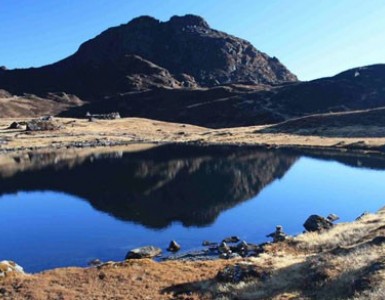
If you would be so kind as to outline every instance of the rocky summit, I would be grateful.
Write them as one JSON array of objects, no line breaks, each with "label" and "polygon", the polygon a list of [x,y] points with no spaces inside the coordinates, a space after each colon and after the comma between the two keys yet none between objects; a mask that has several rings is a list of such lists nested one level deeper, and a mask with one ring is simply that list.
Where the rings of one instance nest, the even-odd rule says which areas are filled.
[{"label": "rocky summit", "polygon": [[228,83],[273,84],[297,81],[296,77],[277,59],[258,50],[249,42],[222,32],[212,29],[204,19],[197,15],[173,16],[167,23],[148,16],[138,17],[126,24],[111,28],[81,45],[78,51],[71,56],[54,64],[38,68],[11,70],[2,69],[0,73],[0,87],[15,94],[26,93],[44,94],[50,92],[63,91],[77,95],[87,100],[99,100],[104,97],[126,92],[163,87],[173,88],[188,87],[209,87]]}]

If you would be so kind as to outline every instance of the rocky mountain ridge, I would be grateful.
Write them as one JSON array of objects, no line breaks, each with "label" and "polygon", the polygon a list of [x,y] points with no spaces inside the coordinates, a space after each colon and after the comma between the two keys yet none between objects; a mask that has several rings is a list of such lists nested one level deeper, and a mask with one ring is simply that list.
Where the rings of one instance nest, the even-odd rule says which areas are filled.
[{"label": "rocky mountain ridge", "polygon": [[154,18],[146,16],[136,18],[126,24],[108,29],[96,37],[82,44],[77,52],[69,57],[51,65],[38,68],[11,70],[1,70],[0,75],[0,87],[16,94],[27,92],[38,94],[61,91],[78,95],[84,100],[93,101],[121,93],[162,87],[173,88],[205,86],[207,87],[238,82],[273,84],[297,81],[296,77],[281,64],[278,59],[261,52],[248,42],[225,33],[210,28],[206,21],[200,17],[192,15],[175,16],[165,23]]}]

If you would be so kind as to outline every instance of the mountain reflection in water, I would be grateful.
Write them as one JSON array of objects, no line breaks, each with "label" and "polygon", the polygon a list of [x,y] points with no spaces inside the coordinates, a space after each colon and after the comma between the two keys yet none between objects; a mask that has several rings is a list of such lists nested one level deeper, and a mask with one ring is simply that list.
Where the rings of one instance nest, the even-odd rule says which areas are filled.
[{"label": "mountain reflection in water", "polygon": [[[260,148],[180,146],[176,145],[166,145],[139,152],[115,152],[107,154],[94,154],[86,156],[64,156],[58,153],[34,153],[21,157],[13,157],[13,164],[7,168],[2,168],[0,172],[1,180],[0,195],[22,191],[59,191],[85,199],[95,208],[122,220],[135,222],[150,228],[165,228],[176,220],[187,226],[203,226],[213,223],[220,213],[244,201],[256,196],[265,186],[282,177],[303,153],[280,150],[268,150]],[[336,160],[351,166],[385,169],[385,157],[374,157],[329,152],[313,153],[306,155],[318,158]]]},{"label": "mountain reflection in water", "polygon": [[83,158],[61,159],[53,153],[47,154],[31,154],[24,158],[14,157],[15,165],[21,167],[27,163],[29,167],[22,172],[2,172],[0,195],[22,191],[35,191],[42,190],[59,191],[86,199],[95,208],[122,220],[133,221],[151,228],[163,228],[178,220],[185,226],[203,226],[213,223],[221,212],[255,196],[267,185],[276,179],[281,178],[297,159],[296,155],[278,151],[268,151],[261,149],[248,149],[221,147],[201,147],[169,145],[154,148],[146,151],[133,153],[116,153],[100,155],[91,155]]}]

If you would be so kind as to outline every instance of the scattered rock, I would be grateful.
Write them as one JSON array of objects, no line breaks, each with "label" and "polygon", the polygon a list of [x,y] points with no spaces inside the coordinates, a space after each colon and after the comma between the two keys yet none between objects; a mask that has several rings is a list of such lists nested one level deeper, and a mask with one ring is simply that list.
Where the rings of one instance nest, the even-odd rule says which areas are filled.
[{"label": "scattered rock", "polygon": [[224,259],[233,259],[239,258],[243,257],[239,254],[237,253],[233,253],[229,252],[231,253],[220,253],[219,258]]},{"label": "scattered rock", "polygon": [[340,219],[339,216],[338,216],[335,214],[330,214],[327,216],[327,220],[331,221],[329,222],[334,222]]},{"label": "scattered rock", "polygon": [[360,216],[355,219],[357,221],[361,220],[362,218],[369,214],[369,212],[363,212]]},{"label": "scattered rock", "polygon": [[305,222],[303,225],[307,231],[312,232],[325,230],[329,229],[333,227],[333,223],[331,222],[327,219],[321,216],[317,215],[311,215]]},{"label": "scattered rock", "polygon": [[222,240],[224,241],[221,242],[230,243],[236,243],[240,241],[240,238],[237,236],[232,236],[228,237]]},{"label": "scattered rock", "polygon": [[276,228],[275,232],[269,234],[265,237],[272,237],[274,243],[279,242],[281,242],[285,240],[287,236],[283,231],[283,227],[281,225],[277,225]]},{"label": "scattered rock", "polygon": [[242,256],[240,254],[236,253],[233,253],[229,254],[228,258],[231,259],[241,258]]},{"label": "scattered rock", "polygon": [[18,122],[12,122],[8,128],[9,129],[23,129],[23,126]]},{"label": "scattered rock", "polygon": [[173,239],[170,243],[168,249],[167,247],[167,251],[174,252],[176,252],[180,250],[181,248],[181,246],[174,240]]},{"label": "scattered rock", "polygon": [[231,253],[231,249],[230,248],[227,244],[226,242],[221,242],[219,246],[218,247],[218,251],[221,253]]},{"label": "scattered rock", "polygon": [[246,256],[248,253],[248,247],[249,249],[247,242],[245,241],[241,241],[241,242],[237,244],[236,249],[232,250],[232,251],[237,253],[242,256]]},{"label": "scattered rock", "polygon": [[102,264],[102,261],[99,259],[95,259],[88,262],[89,267],[90,266],[97,266]]},{"label": "scattered rock", "polygon": [[161,249],[153,246],[143,246],[145,247],[136,248],[129,251],[126,256],[125,259],[133,259],[152,258],[161,255],[162,251]]},{"label": "scattered rock", "polygon": [[26,130],[29,131],[49,131],[56,130],[60,129],[61,126],[51,120],[44,120],[37,119],[27,122],[26,126]]},{"label": "scattered rock", "polygon": [[5,260],[0,262],[0,278],[3,277],[7,276],[10,273],[14,273],[25,274],[23,268],[14,262],[13,261]]},{"label": "scattered rock", "polygon": [[40,118],[40,120],[45,121],[53,121],[53,116],[44,116]]},{"label": "scattered rock", "polygon": [[100,280],[104,280],[106,278],[106,274],[104,272],[100,272],[98,275],[98,277]]},{"label": "scattered rock", "polygon": [[217,244],[218,243],[207,241],[209,240],[205,240],[202,242],[202,246],[216,246]]},{"label": "scattered rock", "polygon": [[234,264],[236,265],[227,266],[216,275],[216,279],[221,282],[232,283],[238,283],[242,281],[249,281],[254,279],[265,280],[271,275],[268,272],[260,269],[258,267],[251,264]]},{"label": "scattered rock", "polygon": [[229,259],[229,254],[230,254],[232,253],[223,252],[225,253],[220,253],[219,256],[220,259]]}]

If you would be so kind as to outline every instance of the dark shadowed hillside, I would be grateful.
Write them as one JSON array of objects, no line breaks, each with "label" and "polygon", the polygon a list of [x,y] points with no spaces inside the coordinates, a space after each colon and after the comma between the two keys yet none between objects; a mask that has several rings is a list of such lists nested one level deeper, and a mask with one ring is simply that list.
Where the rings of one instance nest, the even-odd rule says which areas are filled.
[{"label": "dark shadowed hillside", "polygon": [[[235,84],[211,88],[199,89],[155,89],[143,92],[123,94],[109,98],[108,101],[103,101],[71,109],[63,113],[62,116],[81,117],[88,111],[99,112],[119,111],[122,116],[129,116],[143,117],[174,122],[181,122],[216,128],[257,125],[283,122],[290,119],[314,114],[336,112],[347,112],[353,110],[375,108],[385,106],[385,65],[374,65],[350,70],[332,77],[306,82],[299,82],[278,86],[260,85],[243,85]],[[350,122],[354,122],[354,119],[350,118]]]}]

